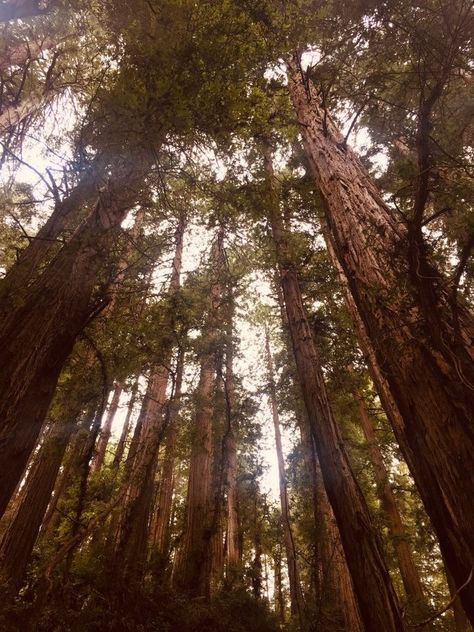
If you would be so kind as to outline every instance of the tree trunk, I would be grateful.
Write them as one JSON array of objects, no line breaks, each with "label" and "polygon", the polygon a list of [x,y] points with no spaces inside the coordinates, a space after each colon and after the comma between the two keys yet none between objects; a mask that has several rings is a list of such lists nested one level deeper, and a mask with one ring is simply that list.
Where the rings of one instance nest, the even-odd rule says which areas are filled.
[{"label": "tree trunk", "polygon": [[[453,613],[455,625],[456,632],[472,632],[473,629],[464,611],[461,601],[459,597],[454,600],[453,607]],[[451,598],[453,598],[455,594],[456,590],[454,582],[448,570],[446,574],[447,578],[447,581]]]},{"label": "tree trunk", "polygon": [[261,521],[258,514],[258,490],[256,488],[255,493],[253,529],[253,542],[254,556],[252,562],[252,591],[255,598],[258,599],[262,598],[263,579],[262,574],[262,556],[263,552],[262,545],[262,530]]},{"label": "tree trunk", "polygon": [[[307,477],[311,484],[315,525],[319,536],[316,546],[316,562],[314,572],[317,584],[316,589],[323,622],[327,614],[332,623],[337,619],[347,632],[362,632],[363,628],[351,578],[335,518],[324,487],[320,466],[312,437],[308,416],[295,405],[295,414],[300,431]],[[292,351],[288,320],[277,270],[276,289],[287,350],[290,355]],[[299,391],[299,384],[295,382],[295,386]]]},{"label": "tree trunk", "polygon": [[278,463],[280,500],[284,541],[287,562],[290,592],[290,597],[291,615],[302,618],[303,601],[296,552],[292,530],[288,501],[287,485],[279,416],[276,391],[273,360],[271,352],[268,328],[266,326],[265,337],[265,344],[266,362],[270,393],[270,399],[275,437],[275,443]]},{"label": "tree trunk", "polygon": [[[181,215],[175,235],[175,251],[170,286],[170,302],[167,307],[165,331],[161,348],[162,364],[155,368],[149,383],[137,426],[138,431],[136,444],[131,446],[128,462],[126,469],[131,481],[127,499],[120,518],[119,536],[115,552],[115,566],[119,567],[123,578],[141,582],[147,561],[149,528],[149,524],[152,513],[154,480],[157,466],[158,453],[165,429],[166,395],[174,340],[173,335],[176,323],[175,304],[180,285],[180,277],[186,217]],[[136,449],[136,454],[130,452]]]},{"label": "tree trunk", "polygon": [[204,357],[201,364],[200,378],[197,390],[197,409],[195,418],[188,486],[185,531],[178,565],[175,575],[175,583],[178,588],[195,596],[205,596],[209,594],[210,570],[209,550],[210,530],[213,510],[212,503],[211,467],[212,463],[212,413],[211,404],[215,373],[214,358],[212,354]]},{"label": "tree trunk", "polygon": [[200,377],[196,395],[196,408],[188,484],[186,518],[183,540],[174,575],[174,582],[177,588],[191,595],[209,597],[212,564],[211,543],[215,513],[213,490],[213,449],[214,445],[212,399],[215,384],[216,362],[214,345],[217,339],[219,316],[218,311],[222,296],[222,290],[220,282],[220,274],[224,268],[224,253],[223,248],[224,234],[223,227],[220,227],[213,245],[211,255],[212,270],[214,275],[210,295],[206,327],[207,331],[206,348],[201,359]]},{"label": "tree trunk", "polygon": [[276,552],[275,551],[273,562],[274,560],[274,603],[275,611],[278,615],[281,623],[285,624],[285,601],[283,593],[282,568],[282,552],[280,546]]},{"label": "tree trunk", "polygon": [[72,435],[76,429],[76,420],[79,410],[75,408],[54,424],[49,435],[41,447],[27,478],[19,507],[3,538],[0,549],[0,563],[2,575],[9,584],[11,589],[16,592],[21,586],[26,568],[29,560],[54,488],[64,455]]},{"label": "tree trunk", "polygon": [[9,317],[10,311],[22,303],[28,295],[29,288],[45,268],[53,253],[59,249],[61,241],[66,242],[82,220],[87,208],[87,203],[97,198],[99,194],[99,186],[101,181],[96,164],[90,170],[82,175],[79,181],[66,198],[55,204],[54,210],[35,236],[31,238],[27,246],[19,253],[18,260],[10,267],[5,276],[0,282],[0,325]]},{"label": "tree trunk", "polygon": [[30,63],[38,60],[43,52],[48,51],[60,42],[50,37],[44,37],[43,39],[35,41],[27,41],[19,42],[9,48],[7,44],[0,52],[0,72],[4,72],[13,66],[24,66],[27,62]]},{"label": "tree trunk", "polygon": [[408,600],[414,612],[426,615],[426,602],[420,577],[414,561],[406,533],[384,463],[382,454],[378,445],[374,427],[369,414],[363,395],[356,389],[352,392],[358,404],[360,421],[367,444],[369,456],[374,472],[379,497],[387,518],[389,532],[394,546],[403,583]]},{"label": "tree trunk", "polygon": [[266,152],[265,163],[271,198],[270,217],[281,277],[281,281],[296,364],[312,434],[314,438],[327,494],[336,519],[364,625],[368,632],[404,630],[404,627],[396,595],[387,569],[378,537],[371,523],[370,514],[359,486],[352,471],[339,429],[333,416],[326,390],[321,365],[304,308],[296,272],[290,258],[279,215],[279,201],[275,186],[271,156]]},{"label": "tree trunk", "polygon": [[94,308],[91,301],[97,278],[118,232],[119,226],[134,198],[132,185],[122,200],[114,199],[114,194],[102,198],[93,211],[30,289],[23,303],[11,312],[3,324],[0,340],[0,352],[3,364],[0,379],[0,461],[2,465],[2,486],[0,492],[0,514],[1,516],[23,472],[40,430],[54,393],[60,372],[73,347],[76,338],[88,321]]},{"label": "tree trunk", "polygon": [[114,387],[112,399],[110,403],[105,422],[101,430],[97,444],[96,453],[91,468],[91,473],[99,471],[104,464],[107,447],[111,436],[111,431],[114,419],[118,409],[120,399],[123,389],[122,384],[117,382]]},{"label": "tree trunk", "polygon": [[238,473],[237,462],[237,440],[236,436],[237,428],[235,390],[233,362],[234,356],[233,334],[234,300],[232,295],[230,301],[230,313],[227,326],[226,347],[226,372],[224,385],[227,426],[224,449],[225,453],[225,465],[226,469],[225,480],[227,495],[226,570],[226,584],[230,590],[241,580],[241,556],[239,536],[239,526],[237,477]]},{"label": "tree trunk", "polygon": [[91,421],[95,414],[97,407],[97,401],[94,401],[88,408],[84,414],[72,441],[65,458],[64,466],[54,488],[53,496],[49,504],[41,526],[39,538],[46,541],[52,540],[59,526],[61,518],[61,513],[57,508],[64,495],[73,482],[78,469],[78,461],[84,449],[85,444],[90,431]]},{"label": "tree trunk", "polygon": [[155,575],[165,568],[169,558],[171,517],[174,481],[174,466],[175,462],[178,432],[178,419],[181,396],[184,361],[184,353],[181,349],[178,357],[176,373],[175,390],[171,405],[169,421],[167,429],[165,453],[161,473],[157,507],[157,513],[154,537],[154,554],[156,558],[155,569]]},{"label": "tree trunk", "polygon": [[36,95],[22,99],[21,99],[19,103],[14,105],[9,105],[0,112],[0,137],[3,137],[10,133],[21,123],[28,117],[38,112],[48,104],[48,100],[54,95],[49,91],[48,91],[40,95]]},{"label": "tree trunk", "polygon": [[133,413],[138,387],[138,377],[132,387],[130,399],[128,405],[127,412],[120,438],[115,451],[112,467],[118,468],[122,460],[127,442],[129,437],[131,422],[131,418]]},{"label": "tree trunk", "polygon": [[349,571],[336,521],[324,487],[321,470],[311,434],[308,416],[304,414],[298,420],[305,457],[305,463],[313,489],[313,498],[315,518],[315,526],[318,532],[317,550],[319,566],[317,570],[318,580],[318,598],[322,621],[335,622],[347,632],[363,632],[363,628],[351,576]]},{"label": "tree trunk", "polygon": [[[474,490],[474,414],[472,344],[473,320],[466,308],[458,303],[453,310],[453,297],[448,294],[446,282],[428,260],[425,246],[412,236],[412,232],[396,222],[369,176],[324,109],[313,85],[306,80],[297,62],[293,59],[288,62],[290,94],[301,126],[307,157],[324,201],[324,209],[334,251],[347,279],[352,296],[376,355],[379,366],[401,414],[401,422],[393,429],[439,539],[442,553],[458,587],[465,583],[474,565],[474,505],[472,501]],[[474,581],[460,593],[466,612],[474,621]]]}]

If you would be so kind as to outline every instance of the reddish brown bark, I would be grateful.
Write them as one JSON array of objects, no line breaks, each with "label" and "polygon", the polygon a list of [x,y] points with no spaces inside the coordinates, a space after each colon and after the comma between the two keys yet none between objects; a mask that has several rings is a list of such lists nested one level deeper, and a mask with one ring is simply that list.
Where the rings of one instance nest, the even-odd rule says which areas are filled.
[{"label": "reddish brown bark", "polygon": [[212,562],[211,541],[213,533],[216,529],[215,499],[213,492],[213,451],[214,445],[212,399],[215,384],[216,360],[213,344],[217,335],[218,311],[222,295],[220,274],[224,268],[224,253],[223,249],[224,233],[222,226],[218,231],[211,253],[211,267],[214,276],[210,296],[206,327],[207,332],[206,349],[202,356],[199,382],[196,394],[196,409],[188,485],[186,519],[183,540],[174,575],[174,584],[181,590],[195,596],[209,596],[210,590]]},{"label": "reddish brown bark", "polygon": [[5,578],[11,589],[15,591],[19,589],[23,580],[24,574],[55,484],[60,467],[69,441],[76,428],[74,412],[71,417],[67,416],[62,420],[58,420],[41,447],[28,474],[21,500],[13,519],[5,534],[0,547],[0,562],[1,574]]},{"label": "reddish brown bark", "polygon": [[229,588],[234,587],[241,579],[241,555],[239,535],[238,495],[237,480],[237,428],[234,373],[234,355],[233,332],[234,304],[233,296],[230,296],[230,315],[228,319],[226,342],[226,371],[224,385],[227,427],[224,442],[224,461],[226,469],[225,478],[225,483],[227,495],[227,521],[226,544],[226,583]]},{"label": "reddish brown bark", "polygon": [[[307,415],[295,406],[295,413],[300,431],[307,477],[312,487],[313,506],[316,530],[319,535],[316,544],[316,555],[314,572],[319,610],[322,622],[327,617],[333,624],[336,619],[349,632],[362,632],[363,628],[351,578],[336,521],[324,487],[321,470],[311,434],[310,424]],[[278,273],[275,280],[279,307],[285,336],[287,351],[291,355],[291,338],[288,326],[288,319]],[[299,391],[299,384],[294,385]]]},{"label": "reddish brown bark", "polygon": [[59,374],[78,336],[96,308],[91,302],[98,275],[105,262],[109,249],[116,239],[119,225],[135,197],[131,181],[129,189],[120,197],[112,190],[103,196],[90,215],[28,291],[28,295],[16,309],[12,310],[3,323],[0,347],[3,365],[0,377],[0,458],[3,470],[0,494],[0,514],[2,514],[24,470],[53,396]]},{"label": "reddish brown bark", "polygon": [[[397,223],[369,176],[324,109],[313,85],[306,81],[296,61],[288,62],[290,94],[301,125],[307,155],[312,171],[325,203],[324,208],[332,246],[345,275],[355,304],[376,355],[378,365],[387,381],[401,416],[393,429],[439,539],[443,556],[458,586],[465,583],[474,564],[474,507],[472,500],[474,489],[474,399],[471,388],[474,383],[472,316],[462,304],[454,308],[443,277],[429,261],[426,247],[412,231]],[[472,581],[460,594],[469,618],[474,621],[474,586]]]},{"label": "reddish brown bark", "polygon": [[172,505],[174,482],[174,470],[178,433],[178,419],[181,396],[184,362],[184,354],[181,350],[178,358],[173,400],[169,403],[171,407],[166,435],[165,453],[161,472],[157,506],[157,512],[154,536],[154,554],[157,559],[158,570],[163,569],[168,561],[170,542],[170,533]]},{"label": "reddish brown bark", "polygon": [[60,240],[66,241],[77,227],[87,212],[87,204],[92,201],[96,202],[101,181],[98,168],[95,164],[91,169],[84,174],[68,196],[56,204],[50,216],[35,236],[31,238],[28,245],[19,254],[18,259],[10,268],[0,283],[0,324],[9,316],[11,310],[23,301],[28,294],[29,287],[44,269],[52,255],[57,251],[60,245]]},{"label": "reddish brown bark", "polygon": [[165,428],[168,379],[174,341],[174,330],[176,319],[174,308],[179,288],[184,234],[187,219],[181,215],[175,235],[175,251],[170,286],[170,302],[166,309],[166,324],[170,331],[164,333],[161,350],[162,364],[155,367],[151,376],[143,403],[134,438],[127,461],[126,473],[130,481],[127,500],[121,514],[118,539],[115,552],[115,567],[120,568],[120,572],[124,579],[131,579],[140,582],[146,566],[148,555],[148,539],[154,492],[154,483],[157,465],[158,454]]},{"label": "reddish brown bark", "polygon": [[279,474],[279,485],[283,532],[288,571],[290,590],[290,602],[292,615],[298,615],[301,619],[303,606],[303,597],[301,589],[296,550],[293,535],[289,508],[284,456],[283,451],[274,372],[273,360],[271,352],[268,328],[266,329],[265,336],[265,347],[267,370],[270,393],[270,400],[275,437],[275,442]]},{"label": "reddish brown bark", "polygon": [[352,471],[339,429],[333,415],[327,394],[320,361],[304,309],[296,272],[290,258],[279,214],[279,201],[276,193],[271,158],[267,151],[265,162],[271,198],[270,220],[280,269],[281,281],[296,364],[305,404],[321,467],[326,491],[336,519],[365,629],[374,632],[404,629],[398,602],[387,569],[378,537],[371,523],[370,515],[363,495]]},{"label": "reddish brown bark", "polygon": [[[454,599],[453,608],[453,612],[455,627],[456,632],[472,632],[473,629],[464,611],[461,601],[459,597]],[[456,591],[455,585],[453,580],[448,571],[446,574],[447,576],[447,581],[451,598],[452,599],[454,598]]]},{"label": "reddish brown bark", "polygon": [[211,402],[215,379],[215,367],[213,354],[202,359],[200,377],[197,392],[198,407],[195,418],[187,496],[187,504],[185,533],[174,578],[175,583],[178,588],[195,595],[208,595],[210,590],[210,554],[209,550],[210,528],[212,521],[212,478],[211,474],[212,462],[212,413]]}]

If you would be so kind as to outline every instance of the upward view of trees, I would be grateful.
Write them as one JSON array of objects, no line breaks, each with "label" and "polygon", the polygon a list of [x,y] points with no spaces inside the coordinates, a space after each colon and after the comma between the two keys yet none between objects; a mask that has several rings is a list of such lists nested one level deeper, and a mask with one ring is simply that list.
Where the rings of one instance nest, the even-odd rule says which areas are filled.
[{"label": "upward view of trees", "polygon": [[0,629],[7,631],[202,631],[397,632],[419,630],[472,632],[474,623],[474,350],[473,75],[474,8],[470,0],[389,0],[385,2],[125,0],[4,0],[0,7]]}]

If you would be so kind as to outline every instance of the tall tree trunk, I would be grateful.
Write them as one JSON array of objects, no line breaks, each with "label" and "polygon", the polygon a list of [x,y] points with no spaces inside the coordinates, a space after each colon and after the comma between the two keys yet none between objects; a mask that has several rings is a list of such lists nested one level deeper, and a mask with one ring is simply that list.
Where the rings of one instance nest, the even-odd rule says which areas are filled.
[{"label": "tall tree trunk", "polygon": [[[180,285],[184,233],[186,225],[186,216],[181,214],[175,234],[175,250],[170,285],[170,302],[166,308],[164,334],[161,348],[162,364],[155,368],[150,380],[137,425],[139,432],[137,436],[137,446],[132,444],[126,469],[131,481],[127,499],[121,515],[118,540],[115,552],[115,566],[120,565],[122,578],[140,582],[147,562],[149,526],[152,513],[154,482],[157,465],[158,453],[165,429],[166,395],[174,338],[174,331],[176,323],[175,305]],[[136,453],[130,453],[136,448]]]},{"label": "tall tree trunk", "polygon": [[184,362],[184,351],[180,350],[177,363],[176,373],[175,390],[171,405],[170,415],[167,430],[165,452],[161,474],[157,505],[157,513],[154,537],[154,554],[156,558],[156,564],[157,574],[164,569],[169,559],[170,545],[170,534],[174,478],[174,467],[175,463],[178,433],[178,420],[181,396]]},{"label": "tall tree trunk", "polygon": [[119,226],[133,200],[134,183],[129,180],[130,188],[121,200],[111,191],[102,197],[91,214],[36,281],[22,304],[10,313],[3,325],[0,340],[0,352],[3,364],[0,379],[0,455],[3,471],[0,493],[0,514],[1,516],[23,472],[40,430],[54,393],[60,372],[71,351],[77,336],[85,326],[94,310],[91,300],[97,277],[116,238]]},{"label": "tall tree trunk", "polygon": [[[461,601],[459,597],[454,599],[453,607],[452,605],[456,632],[472,632],[473,629],[464,611]],[[447,581],[451,598],[454,598],[456,591],[455,585],[453,580],[450,574],[447,570]]]},{"label": "tall tree trunk", "polygon": [[274,565],[274,603],[275,611],[278,615],[281,623],[285,624],[285,601],[283,593],[282,563],[282,554],[281,547],[278,548],[273,557]]},{"label": "tall tree trunk", "polygon": [[1,572],[14,592],[19,589],[23,580],[27,564],[29,560],[57,478],[66,449],[72,436],[77,428],[76,422],[81,408],[76,403],[70,409],[65,411],[53,426],[40,449],[28,474],[21,500],[13,519],[5,534],[0,547],[0,562]]},{"label": "tall tree trunk", "polygon": [[24,98],[17,104],[9,105],[0,112],[0,137],[4,137],[8,135],[28,117],[35,114],[44,109],[55,95],[50,89],[42,94]]},{"label": "tall tree trunk", "polygon": [[107,447],[110,439],[113,422],[118,409],[120,399],[123,389],[122,384],[117,382],[114,387],[112,399],[109,406],[104,425],[101,430],[97,444],[96,453],[91,468],[91,473],[99,471],[104,464]]},{"label": "tall tree trunk", "polygon": [[187,496],[186,520],[184,537],[174,578],[176,586],[181,590],[197,596],[207,596],[210,590],[210,575],[209,543],[213,509],[212,504],[212,411],[211,404],[215,381],[215,362],[213,353],[202,358],[199,382],[197,390],[197,410],[195,416]]},{"label": "tall tree trunk", "polygon": [[363,627],[351,577],[348,567],[336,521],[324,487],[321,471],[307,415],[303,413],[298,419],[302,444],[304,448],[305,464],[313,490],[312,494],[314,507],[315,525],[318,533],[317,548],[318,559],[316,561],[319,567],[316,571],[318,578],[318,591],[319,607],[323,622],[327,618],[333,622],[335,619],[346,632],[363,632]]},{"label": "tall tree trunk", "polygon": [[[474,490],[474,415],[473,318],[464,306],[453,302],[455,296],[446,290],[446,282],[428,259],[426,247],[414,233],[396,222],[371,179],[326,112],[312,83],[307,81],[296,59],[288,61],[290,94],[301,126],[307,157],[324,202],[324,209],[334,251],[347,279],[352,296],[376,355],[378,365],[387,381],[402,418],[394,431],[439,539],[441,550],[457,586],[465,583],[474,565],[474,505],[472,501]],[[474,619],[474,582],[470,582],[460,594],[471,623]]]},{"label": "tall tree trunk", "polygon": [[401,575],[406,594],[413,611],[426,614],[426,602],[420,577],[416,567],[407,537],[406,531],[401,518],[393,491],[390,484],[388,473],[385,467],[382,454],[378,445],[374,427],[363,395],[357,389],[353,389],[353,395],[358,404],[360,421],[367,444],[369,456],[374,471],[378,494],[387,518],[389,532],[394,546]]},{"label": "tall tree trunk", "polygon": [[253,520],[253,548],[254,554],[252,562],[252,590],[254,597],[258,599],[262,598],[263,581],[262,570],[262,557],[263,553],[262,540],[262,527],[258,512],[258,489],[255,489],[254,511]]},{"label": "tall tree trunk", "polygon": [[148,526],[150,522],[154,483],[158,453],[164,431],[164,423],[167,399],[166,394],[169,375],[169,364],[170,356],[165,366],[155,368],[148,390],[142,405],[141,422],[142,426],[136,453],[130,473],[130,484],[125,504],[121,511],[118,541],[114,555],[116,564],[120,568],[120,574],[126,580],[141,581],[147,560],[148,544]]},{"label": "tall tree trunk", "polygon": [[234,298],[231,292],[229,303],[230,311],[227,324],[226,347],[226,370],[224,388],[227,427],[224,442],[224,460],[226,469],[225,478],[225,483],[227,495],[227,521],[226,544],[226,586],[231,589],[241,580],[241,555],[239,537],[238,495],[237,480],[238,471],[237,466],[237,425],[234,370],[234,347],[233,338]]},{"label": "tall tree trunk", "polygon": [[339,429],[333,416],[326,390],[319,356],[316,349],[306,315],[296,272],[290,258],[279,213],[279,201],[275,185],[271,155],[266,151],[265,162],[271,200],[270,219],[281,276],[281,281],[296,364],[312,434],[315,441],[324,481],[324,485],[336,519],[364,625],[368,632],[404,630],[404,627],[396,595],[386,566],[378,536],[371,523],[370,514],[359,486],[352,471]]},{"label": "tall tree trunk", "polygon": [[69,448],[65,457],[63,468],[55,484],[53,496],[49,504],[42,523],[39,537],[41,541],[51,541],[59,526],[61,519],[61,513],[58,509],[58,506],[63,499],[65,494],[68,490],[75,480],[78,468],[78,461],[82,453],[90,431],[91,423],[98,405],[96,399],[87,407],[87,411],[83,414],[77,430],[70,443]]},{"label": "tall tree trunk", "polygon": [[45,268],[52,255],[58,251],[61,241],[66,242],[82,220],[87,212],[87,204],[92,201],[96,203],[99,193],[99,186],[105,182],[100,176],[101,172],[96,161],[89,170],[82,174],[77,184],[63,200],[56,202],[53,211],[47,220],[34,237],[30,238],[28,245],[20,252],[17,260],[7,271],[6,275],[0,282],[0,325],[9,317],[10,311],[23,302],[28,295],[29,288]]},{"label": "tall tree trunk", "polygon": [[362,632],[364,628],[361,618],[351,576],[348,567],[335,517],[324,487],[322,474],[315,448],[312,441],[313,463],[317,512],[321,522],[322,531],[320,544],[321,564],[321,606],[323,612],[328,610],[332,619],[336,614],[336,619],[340,620],[346,632]]},{"label": "tall tree trunk", "polygon": [[112,467],[118,468],[121,463],[129,436],[130,433],[131,419],[135,405],[138,387],[138,377],[132,386],[130,398],[128,405],[127,412],[120,438],[115,451]]},{"label": "tall tree trunk", "polygon": [[206,348],[201,359],[200,376],[196,394],[196,404],[187,495],[186,519],[182,544],[174,575],[174,583],[178,589],[195,596],[209,596],[212,564],[211,544],[215,515],[213,488],[213,450],[214,444],[212,400],[215,385],[216,359],[214,346],[218,335],[219,311],[222,295],[220,275],[224,267],[224,231],[221,225],[214,241],[210,257],[213,277],[206,326]]},{"label": "tall tree trunk", "polygon": [[25,41],[19,42],[11,46],[5,44],[0,51],[0,72],[4,72],[13,66],[23,66],[27,63],[37,61],[43,53],[49,50],[60,42],[51,37],[45,37],[34,41]]},{"label": "tall tree trunk", "polygon": [[270,399],[275,437],[275,442],[279,474],[279,487],[283,532],[288,571],[290,591],[290,602],[292,615],[302,618],[303,602],[297,559],[296,551],[292,529],[289,508],[286,475],[277,400],[273,360],[271,352],[268,328],[266,326],[265,337],[265,347],[267,371],[270,393]]},{"label": "tall tree trunk", "polygon": [[[325,490],[319,462],[311,432],[309,420],[305,411],[300,411],[295,405],[295,414],[300,431],[307,477],[311,484],[315,525],[319,535],[316,550],[316,567],[314,571],[317,583],[317,594],[323,619],[325,611],[332,620],[337,619],[347,632],[362,632],[363,627],[351,577],[347,564],[337,524]],[[275,282],[286,346],[289,355],[293,352],[288,320],[278,273]],[[296,381],[294,386],[300,392],[299,385]]]}]

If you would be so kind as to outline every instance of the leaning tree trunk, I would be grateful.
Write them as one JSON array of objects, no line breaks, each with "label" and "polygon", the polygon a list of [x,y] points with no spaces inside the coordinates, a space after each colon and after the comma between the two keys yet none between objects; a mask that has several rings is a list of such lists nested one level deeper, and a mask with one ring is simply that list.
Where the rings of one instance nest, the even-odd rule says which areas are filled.
[{"label": "leaning tree trunk", "polygon": [[[316,578],[318,595],[321,611],[328,611],[330,618],[339,618],[348,632],[362,632],[363,629],[352,580],[344,553],[340,536],[333,512],[325,491],[320,466],[312,438],[309,420],[307,414],[295,405],[295,414],[300,432],[303,449],[305,467],[308,479],[312,487],[312,497],[315,526],[319,533],[316,555],[314,574]],[[292,346],[284,300],[277,270],[275,282],[277,295],[287,352],[291,355],[292,351]],[[294,385],[296,390],[301,391],[297,380]]]},{"label": "leaning tree trunk", "polygon": [[[66,450],[72,438],[83,424],[77,422],[83,415],[84,401],[94,401],[97,397],[96,376],[93,375],[95,360],[92,354],[87,353],[84,359],[75,365],[70,380],[58,397],[58,414],[36,456],[27,477],[19,504],[14,517],[5,535],[0,548],[0,563],[4,576],[9,580],[13,589],[19,589],[27,565],[51,498]],[[86,372],[90,380],[83,380]]]},{"label": "leaning tree trunk", "polygon": [[[446,281],[428,260],[426,248],[412,232],[396,222],[370,177],[325,110],[311,81],[307,81],[297,61],[293,58],[288,62],[290,94],[301,126],[307,157],[324,202],[324,208],[333,248],[346,277],[353,298],[375,352],[378,364],[388,384],[401,415],[401,421],[393,429],[439,539],[444,558],[458,587],[466,582],[474,565],[474,504],[472,500],[474,489],[474,413],[473,318],[464,305],[453,305],[453,294],[448,292]],[[469,618],[474,621],[474,582],[470,582],[460,593]]]},{"label": "leaning tree trunk", "polygon": [[112,191],[102,197],[90,215],[32,286],[21,305],[11,312],[3,324],[0,340],[0,354],[2,358],[2,372],[0,376],[0,459],[3,468],[2,483],[0,491],[0,515],[2,514],[23,472],[52,399],[60,372],[73,347],[75,340],[90,318],[94,308],[91,303],[94,288],[110,248],[117,237],[120,224],[133,200],[133,183],[129,181],[130,187],[122,199],[117,199]]},{"label": "leaning tree trunk", "polygon": [[291,614],[302,619],[303,601],[296,551],[292,529],[289,509],[287,485],[278,409],[273,360],[270,347],[269,333],[266,327],[265,336],[265,349],[267,369],[270,393],[270,399],[275,438],[275,442],[277,457],[279,476],[279,487],[284,541],[288,572],[290,592],[290,598]]},{"label": "leaning tree trunk", "polygon": [[320,358],[315,346],[303,303],[296,272],[290,258],[279,212],[279,199],[276,189],[270,152],[266,151],[265,161],[270,197],[270,218],[281,277],[281,281],[296,364],[305,404],[321,467],[326,491],[336,519],[358,602],[363,623],[368,632],[404,630],[404,626],[396,595],[386,566],[378,536],[371,523],[370,514],[363,495],[351,467],[339,429],[333,415],[325,386]]},{"label": "leaning tree trunk", "polygon": [[34,237],[30,238],[28,245],[20,252],[17,260],[7,271],[5,277],[0,280],[0,325],[4,323],[11,311],[27,297],[30,287],[44,269],[59,248],[61,241],[67,241],[83,219],[87,211],[87,205],[92,201],[97,202],[101,180],[98,166],[95,162],[91,169],[84,173],[76,185],[65,199],[56,203],[50,216]]},{"label": "leaning tree trunk", "polygon": [[362,428],[367,444],[370,461],[374,471],[378,494],[387,519],[388,529],[392,540],[405,591],[412,611],[421,615],[426,614],[427,606],[420,577],[414,561],[404,525],[397,506],[396,499],[390,484],[388,473],[385,467],[382,454],[378,445],[375,431],[364,397],[358,390],[354,389],[353,394],[359,408],[359,416]]}]

